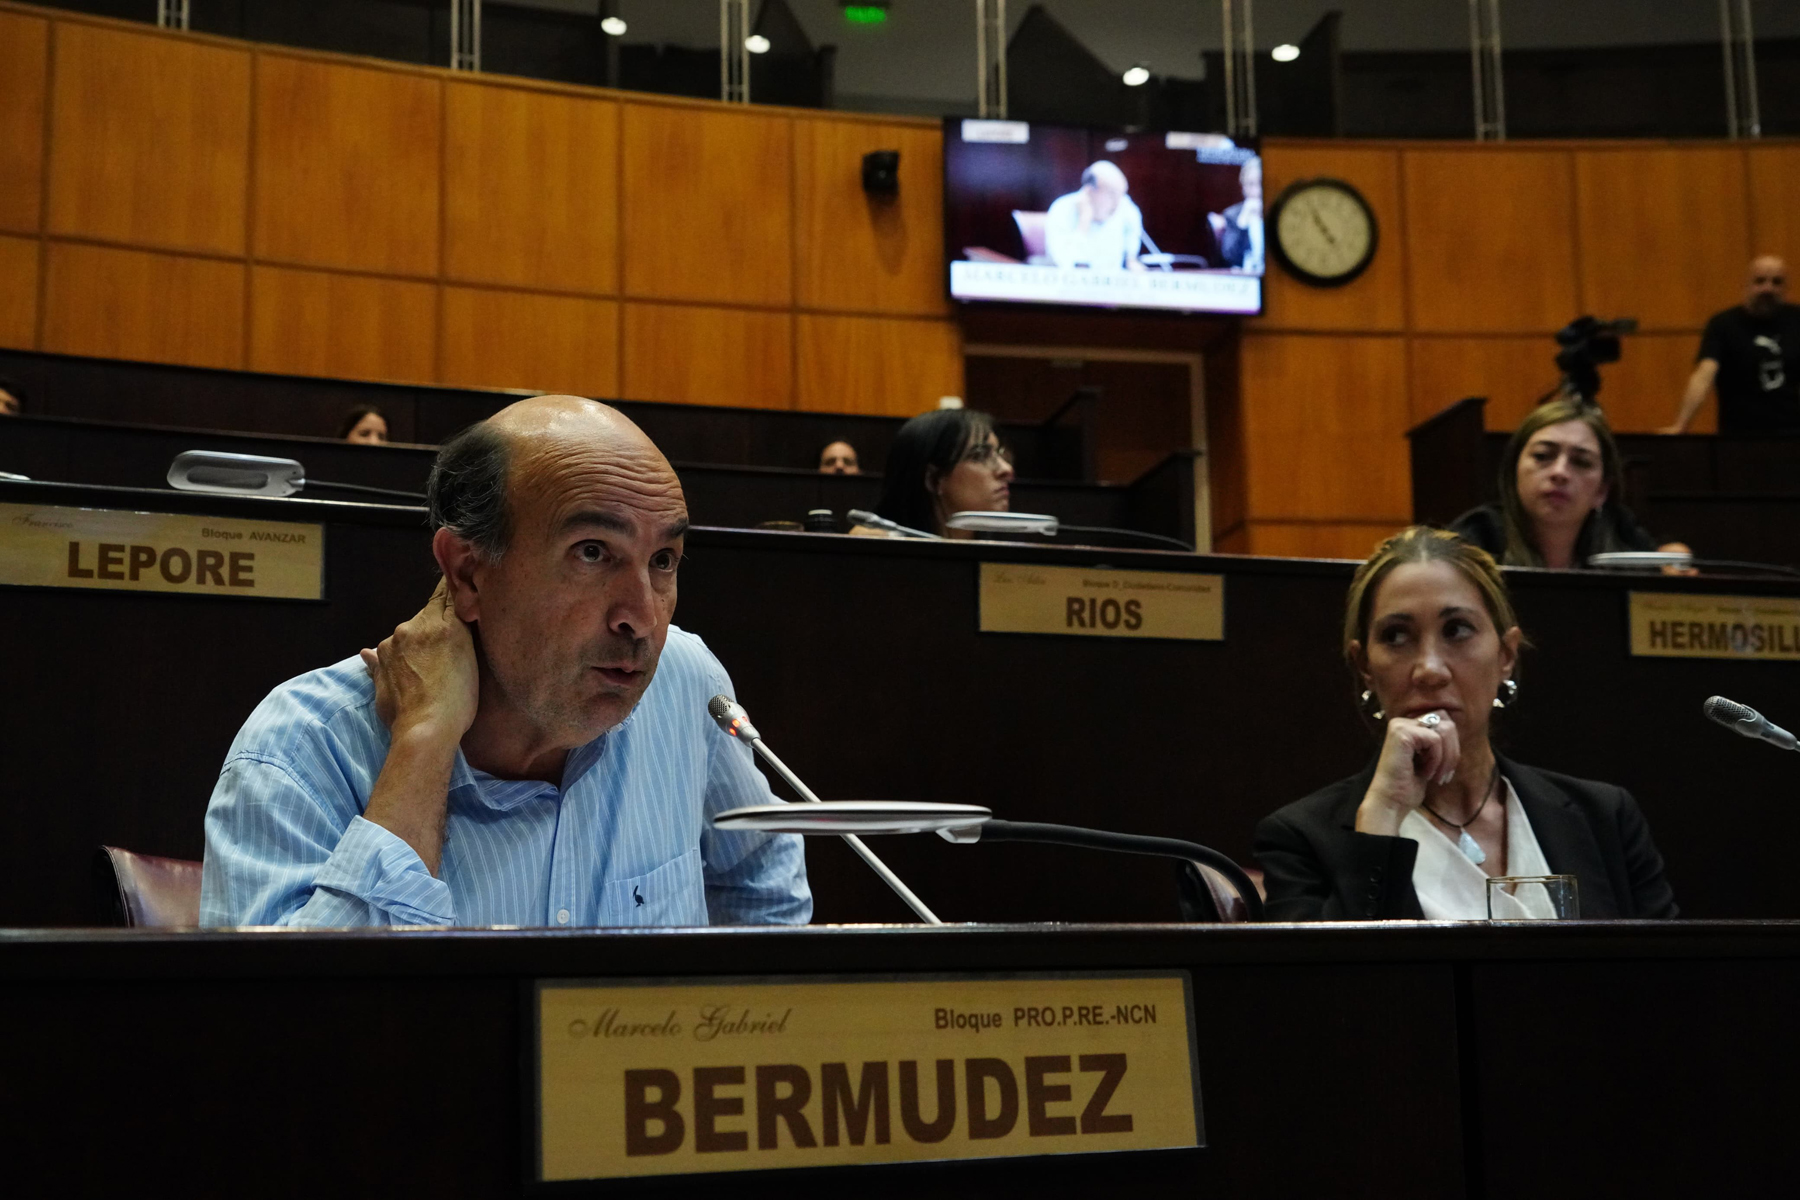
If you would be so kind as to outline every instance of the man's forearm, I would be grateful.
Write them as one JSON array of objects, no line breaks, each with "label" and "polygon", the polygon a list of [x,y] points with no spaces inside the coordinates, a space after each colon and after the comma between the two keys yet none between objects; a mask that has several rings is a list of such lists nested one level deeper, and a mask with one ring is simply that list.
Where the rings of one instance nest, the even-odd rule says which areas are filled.
[{"label": "man's forearm", "polygon": [[363,817],[389,830],[412,847],[434,877],[439,874],[447,807],[447,793],[458,743],[431,731],[416,729],[395,735]]}]

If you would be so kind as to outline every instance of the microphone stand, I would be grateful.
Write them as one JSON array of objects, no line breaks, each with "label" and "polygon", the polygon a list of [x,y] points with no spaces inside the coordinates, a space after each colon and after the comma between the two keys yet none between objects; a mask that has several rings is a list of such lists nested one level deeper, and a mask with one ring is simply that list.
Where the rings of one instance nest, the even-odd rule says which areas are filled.
[{"label": "microphone stand", "polygon": [[1224,875],[1243,900],[1250,921],[1261,921],[1264,917],[1262,900],[1253,883],[1236,862],[1222,853],[1200,844],[1166,837],[1126,834],[1055,824],[990,819],[978,825],[942,830],[939,834],[952,842],[967,843],[983,840],[1002,842],[1033,842],[1113,851],[1202,863]]},{"label": "microphone stand", "polygon": [[[730,697],[721,694],[713,697],[708,706],[709,714],[729,736],[749,744],[755,754],[765,762],[805,801],[811,804],[823,804],[818,796],[765,743],[745,712]],[[842,838],[924,923],[942,926],[942,921],[915,895],[899,877],[854,834],[841,834]]]}]

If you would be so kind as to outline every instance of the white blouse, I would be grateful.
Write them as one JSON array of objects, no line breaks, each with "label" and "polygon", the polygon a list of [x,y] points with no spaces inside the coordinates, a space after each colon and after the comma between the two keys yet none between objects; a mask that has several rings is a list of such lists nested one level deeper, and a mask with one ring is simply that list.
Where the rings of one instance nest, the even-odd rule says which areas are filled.
[{"label": "white blouse", "polygon": [[[1412,879],[1425,918],[1436,920],[1488,920],[1486,887],[1487,873],[1461,853],[1456,840],[1445,833],[1418,809],[1406,815],[1398,834],[1419,843]],[[1514,876],[1546,875],[1551,873],[1527,817],[1511,784],[1503,778],[1506,794],[1507,875]],[[1525,897],[1498,896],[1495,919],[1553,919],[1556,915],[1542,889],[1532,888]]]}]

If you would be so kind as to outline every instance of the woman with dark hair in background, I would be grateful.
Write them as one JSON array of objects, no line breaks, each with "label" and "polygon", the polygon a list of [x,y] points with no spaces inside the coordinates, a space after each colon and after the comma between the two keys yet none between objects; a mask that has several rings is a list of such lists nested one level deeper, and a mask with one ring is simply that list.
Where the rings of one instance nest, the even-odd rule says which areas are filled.
[{"label": "woman with dark hair in background", "polygon": [[1618,499],[1622,486],[1621,458],[1607,419],[1598,406],[1578,399],[1558,399],[1539,406],[1523,421],[1508,444],[1499,469],[1499,502],[1475,508],[1455,519],[1449,529],[1508,566],[1580,568],[1596,553],[1660,549],[1684,552],[1688,547],[1676,542],[1659,547],[1654,537],[1642,528]]},{"label": "woman with dark hair in background", "polygon": [[[1496,755],[1490,731],[1493,714],[1517,701],[1516,667],[1523,637],[1501,574],[1489,555],[1447,531],[1414,526],[1385,541],[1355,573],[1346,600],[1342,652],[1361,685],[1363,712],[1382,727],[1376,759],[1360,772],[1272,813],[1256,828],[1255,855],[1265,870],[1269,920],[1485,919],[1489,876],[1575,875],[1582,918],[1672,919],[1679,914],[1645,818],[1630,794],[1620,787],[1540,770]],[[1544,901],[1526,895],[1511,916],[1548,917]]]},{"label": "woman with dark hair in background", "polygon": [[349,410],[341,422],[337,435],[340,440],[363,444],[386,444],[389,439],[388,426],[384,416],[379,409],[371,405],[358,405]]},{"label": "woman with dark hair in background", "polygon": [[957,408],[935,410],[909,420],[898,432],[887,457],[882,495],[875,511],[881,517],[916,530],[953,538],[972,538],[972,532],[948,528],[944,521],[953,513],[964,511],[1009,511],[1010,483],[1014,476],[1010,454],[999,442],[991,416],[977,411]]}]

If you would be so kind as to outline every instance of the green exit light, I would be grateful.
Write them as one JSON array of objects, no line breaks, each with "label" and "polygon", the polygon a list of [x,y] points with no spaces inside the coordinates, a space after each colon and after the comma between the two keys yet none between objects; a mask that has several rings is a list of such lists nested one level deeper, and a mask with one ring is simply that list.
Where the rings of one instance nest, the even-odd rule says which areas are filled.
[{"label": "green exit light", "polygon": [[869,4],[850,4],[844,6],[844,16],[849,23],[870,25],[884,23],[887,19],[888,14],[885,6]]}]

